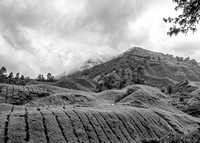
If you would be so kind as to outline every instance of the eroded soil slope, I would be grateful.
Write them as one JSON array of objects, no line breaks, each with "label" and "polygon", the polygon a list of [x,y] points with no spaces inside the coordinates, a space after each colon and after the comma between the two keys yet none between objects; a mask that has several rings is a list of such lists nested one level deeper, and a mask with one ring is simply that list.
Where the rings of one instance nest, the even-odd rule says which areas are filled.
[{"label": "eroded soil slope", "polygon": [[4,143],[13,142],[28,142],[35,143],[42,142],[46,143],[83,142],[111,142],[115,143],[120,142],[135,142],[140,139],[144,139],[162,138],[170,132],[181,134],[187,133],[196,129],[200,124],[200,119],[188,115],[176,109],[167,102],[167,95],[161,93],[158,89],[142,85],[135,85],[127,87],[121,90],[114,90],[104,91],[99,93],[87,92],[56,87],[48,85],[40,85],[20,86],[1,84],[0,89],[0,142]]}]

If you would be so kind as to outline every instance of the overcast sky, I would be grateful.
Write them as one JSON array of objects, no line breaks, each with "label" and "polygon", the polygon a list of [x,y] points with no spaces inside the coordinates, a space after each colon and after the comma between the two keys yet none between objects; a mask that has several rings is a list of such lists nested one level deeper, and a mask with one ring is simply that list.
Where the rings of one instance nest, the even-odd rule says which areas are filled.
[{"label": "overcast sky", "polygon": [[8,71],[19,72],[27,76],[35,77],[40,73],[46,75],[49,71],[56,76],[64,72],[67,73],[80,67],[85,60],[92,58],[103,58],[116,55],[132,47],[137,46],[155,51],[162,52],[185,57],[189,56],[200,61],[200,32],[197,31],[195,34],[181,35],[169,38],[166,34],[170,26],[163,22],[162,18],[176,15],[174,8],[174,3],[170,0],[33,0],[0,0],[0,67],[5,66]]}]

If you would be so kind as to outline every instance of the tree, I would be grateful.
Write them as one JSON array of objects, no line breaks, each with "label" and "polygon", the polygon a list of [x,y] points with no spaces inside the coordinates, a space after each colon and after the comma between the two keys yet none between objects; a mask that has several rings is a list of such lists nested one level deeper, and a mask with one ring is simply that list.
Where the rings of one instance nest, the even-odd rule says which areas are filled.
[{"label": "tree", "polygon": [[96,87],[96,91],[99,92],[101,92],[103,89],[103,83],[98,83]]},{"label": "tree", "polygon": [[190,58],[188,57],[183,60],[186,62],[190,61]]},{"label": "tree", "polygon": [[51,73],[48,73],[47,76],[47,80],[49,80],[50,82],[51,78]]},{"label": "tree", "polygon": [[37,78],[38,81],[44,81],[45,80],[42,74],[39,74]]},{"label": "tree", "polygon": [[15,77],[16,80],[20,79],[19,78],[19,73],[17,73]]},{"label": "tree", "polygon": [[164,22],[168,23],[167,22],[172,24],[172,27],[170,27],[169,32],[167,34],[171,36],[174,34],[175,35],[176,35],[181,32],[187,34],[187,32],[191,30],[193,33],[197,31],[196,25],[199,23],[200,17],[200,0],[172,0],[178,5],[175,8],[176,12],[177,11],[180,9],[183,11],[180,15],[174,18],[168,17],[170,18],[163,18]]},{"label": "tree", "polygon": [[176,60],[179,62],[182,62],[183,61],[183,57],[180,57],[176,56]]},{"label": "tree", "polygon": [[51,73],[48,73],[47,76],[47,81],[53,81],[54,80],[54,76],[51,75]]},{"label": "tree", "polygon": [[21,75],[20,80],[24,80],[24,75]]},{"label": "tree", "polygon": [[10,79],[11,79],[15,76],[13,76],[13,72],[11,72],[8,77]]},{"label": "tree", "polygon": [[6,73],[7,71],[5,67],[2,67],[0,70],[0,75],[2,75]]},{"label": "tree", "polygon": [[137,69],[137,73],[141,75],[144,75],[144,67],[142,66],[138,66]]},{"label": "tree", "polygon": [[51,73],[48,73],[47,76],[47,81],[52,81],[50,82],[54,81],[54,75],[53,77]]},{"label": "tree", "polygon": [[3,83],[6,81],[6,73],[7,71],[5,67],[2,67],[0,70],[0,82]]},{"label": "tree", "polygon": [[173,91],[173,86],[171,85],[170,84],[167,88],[168,93],[171,94]]},{"label": "tree", "polygon": [[192,65],[198,65],[198,63],[195,59],[191,59],[190,62]]}]

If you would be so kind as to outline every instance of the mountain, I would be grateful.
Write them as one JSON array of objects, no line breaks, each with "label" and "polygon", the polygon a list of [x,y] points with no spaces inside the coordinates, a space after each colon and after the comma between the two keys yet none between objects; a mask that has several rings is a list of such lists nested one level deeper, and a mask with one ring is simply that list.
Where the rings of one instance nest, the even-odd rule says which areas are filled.
[{"label": "mountain", "polygon": [[124,86],[130,85],[134,83],[145,83],[148,85],[157,87],[161,88],[162,87],[166,87],[170,85],[173,85],[183,80],[198,81],[200,80],[200,67],[198,63],[194,59],[190,60],[189,58],[175,57],[172,55],[155,52],[136,47],[130,49],[122,54],[106,62],[97,65],[91,68],[70,75],[69,77],[87,77],[95,81],[100,82],[98,81],[105,82],[104,78],[109,78],[120,82],[119,83],[113,83],[114,88],[119,88],[120,83],[123,80],[125,84]]}]

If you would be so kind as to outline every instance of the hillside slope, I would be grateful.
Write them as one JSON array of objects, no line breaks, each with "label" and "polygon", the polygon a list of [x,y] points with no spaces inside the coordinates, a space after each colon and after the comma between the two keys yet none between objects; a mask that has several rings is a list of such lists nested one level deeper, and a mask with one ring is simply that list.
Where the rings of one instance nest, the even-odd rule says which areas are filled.
[{"label": "hillside slope", "polygon": [[[100,82],[105,82],[105,77],[111,78],[111,81],[113,77],[115,84],[112,83],[113,88],[120,88],[120,82],[120,81],[124,81],[124,86],[130,85],[134,83],[144,83],[148,85],[159,87],[166,87],[169,85],[173,85],[183,80],[200,81],[200,67],[197,62],[193,59],[191,60],[188,58],[183,59],[182,57],[175,57],[171,55],[167,54],[160,53],[154,52],[140,48],[135,47],[120,55],[106,62],[95,66],[89,69],[84,70],[70,75],[69,77],[87,77],[91,79]],[[117,79],[119,82],[116,84]]]},{"label": "hillside slope", "polygon": [[171,132],[179,134],[186,134],[194,130],[200,126],[200,119],[188,115],[171,106],[167,101],[168,96],[164,94],[157,89],[149,86],[141,85],[135,85],[129,86],[120,90],[109,90],[98,93],[88,92],[63,88],[47,85],[39,84],[41,85],[17,86],[4,84],[0,84],[0,142],[18,142],[23,143],[30,142],[35,143],[42,142],[46,143],[73,142],[83,142],[87,143],[94,142],[110,142],[114,143],[121,142],[135,142],[141,139],[158,139],[165,136]]},{"label": "hillside slope", "polygon": [[180,110],[186,113],[196,117],[200,117],[200,82],[188,81],[187,80],[185,81],[180,82],[173,87],[173,91],[171,95],[170,94],[169,102],[174,106]]},{"label": "hillside slope", "polygon": [[46,85],[50,85],[54,86],[59,87],[70,89],[72,89],[84,91],[88,91],[93,92],[91,91],[96,91],[96,86],[95,82],[90,79],[86,78],[69,78],[65,76],[62,76],[58,81],[54,82],[50,82],[34,81],[36,80],[32,81],[31,81],[25,85],[38,85],[42,84]]}]

